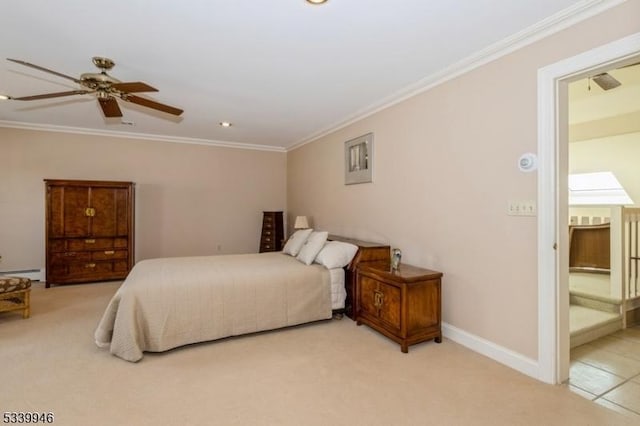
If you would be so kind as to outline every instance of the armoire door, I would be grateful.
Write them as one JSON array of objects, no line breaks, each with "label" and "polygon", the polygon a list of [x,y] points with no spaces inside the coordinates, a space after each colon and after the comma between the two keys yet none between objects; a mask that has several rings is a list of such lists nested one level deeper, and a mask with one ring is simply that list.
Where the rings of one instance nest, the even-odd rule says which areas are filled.
[{"label": "armoire door", "polygon": [[73,186],[62,187],[60,186],[54,186],[49,189],[48,195],[50,204],[49,213],[49,237],[80,237],[89,235],[90,227],[90,223],[89,216],[86,215],[86,208],[89,207],[89,188],[85,187]]},{"label": "armoire door", "polygon": [[92,210],[92,215],[90,218],[90,235],[96,237],[126,235],[128,234],[128,190],[125,188],[110,188],[92,187],[90,193],[90,206]]}]

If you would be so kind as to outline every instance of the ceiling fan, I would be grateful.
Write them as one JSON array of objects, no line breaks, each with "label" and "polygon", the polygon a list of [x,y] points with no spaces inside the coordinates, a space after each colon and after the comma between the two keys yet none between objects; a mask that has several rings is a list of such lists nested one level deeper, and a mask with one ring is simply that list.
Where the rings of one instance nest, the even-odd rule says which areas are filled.
[{"label": "ceiling fan", "polygon": [[[610,90],[619,86],[622,84],[621,82],[606,72],[594,76],[590,78],[605,91]],[[627,65],[617,69],[621,69],[638,65],[640,65],[640,62],[633,64]]]},{"label": "ceiling fan", "polygon": [[101,57],[92,57],[93,63],[102,71],[98,73],[84,73],[78,79],[52,70],[20,60],[7,58],[7,60],[61,77],[72,81],[80,85],[82,89],[20,97],[9,97],[13,100],[28,101],[76,95],[95,94],[105,117],[122,117],[122,113],[118,104],[117,99],[157,110],[178,116],[182,114],[183,110],[132,94],[134,93],[151,92],[159,91],[143,82],[122,82],[108,75],[107,71],[115,66],[115,62],[110,59]]}]

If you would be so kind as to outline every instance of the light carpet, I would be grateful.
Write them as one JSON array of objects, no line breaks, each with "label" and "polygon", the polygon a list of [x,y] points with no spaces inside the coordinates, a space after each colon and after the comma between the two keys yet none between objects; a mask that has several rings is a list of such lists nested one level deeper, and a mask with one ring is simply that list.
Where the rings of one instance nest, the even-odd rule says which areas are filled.
[{"label": "light carpet", "polygon": [[541,383],[445,339],[441,345],[429,342],[410,347],[409,354],[402,354],[398,345],[365,326],[358,327],[349,319],[327,321],[286,329],[189,346],[160,354],[148,354],[138,363],[126,362],[95,346],[93,332],[109,300],[120,283],[102,283],[45,288],[41,283],[35,283],[32,292],[32,318],[24,320],[17,314],[0,314],[0,406],[3,411],[54,412],[56,425],[541,425],[612,425],[633,424],[631,420],[570,392],[565,386],[554,386]]}]

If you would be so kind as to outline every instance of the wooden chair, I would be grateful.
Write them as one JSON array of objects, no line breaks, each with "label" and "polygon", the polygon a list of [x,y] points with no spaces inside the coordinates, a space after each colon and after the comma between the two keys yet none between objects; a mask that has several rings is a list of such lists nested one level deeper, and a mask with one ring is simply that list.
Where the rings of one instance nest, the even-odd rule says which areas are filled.
[{"label": "wooden chair", "polygon": [[22,311],[23,318],[29,318],[30,314],[30,302],[31,280],[27,278],[3,276],[0,276],[0,312],[17,311]]}]

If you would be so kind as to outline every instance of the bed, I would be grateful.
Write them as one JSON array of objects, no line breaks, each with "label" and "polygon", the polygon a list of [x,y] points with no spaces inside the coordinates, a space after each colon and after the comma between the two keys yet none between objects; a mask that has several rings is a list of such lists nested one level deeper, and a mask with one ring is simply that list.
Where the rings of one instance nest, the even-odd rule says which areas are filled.
[{"label": "bed", "polygon": [[[144,352],[160,352],[190,344],[328,319],[336,312],[344,312],[353,304],[351,286],[357,264],[365,261],[388,260],[389,246],[361,242],[356,247],[345,267],[330,267],[335,265],[312,263],[308,265],[293,256],[280,252],[232,255],[148,259],[137,263],[109,303],[95,332],[96,345],[108,348],[112,354],[128,361],[136,362],[142,359]],[[351,244],[358,241],[330,237],[332,241],[347,241]]]}]

